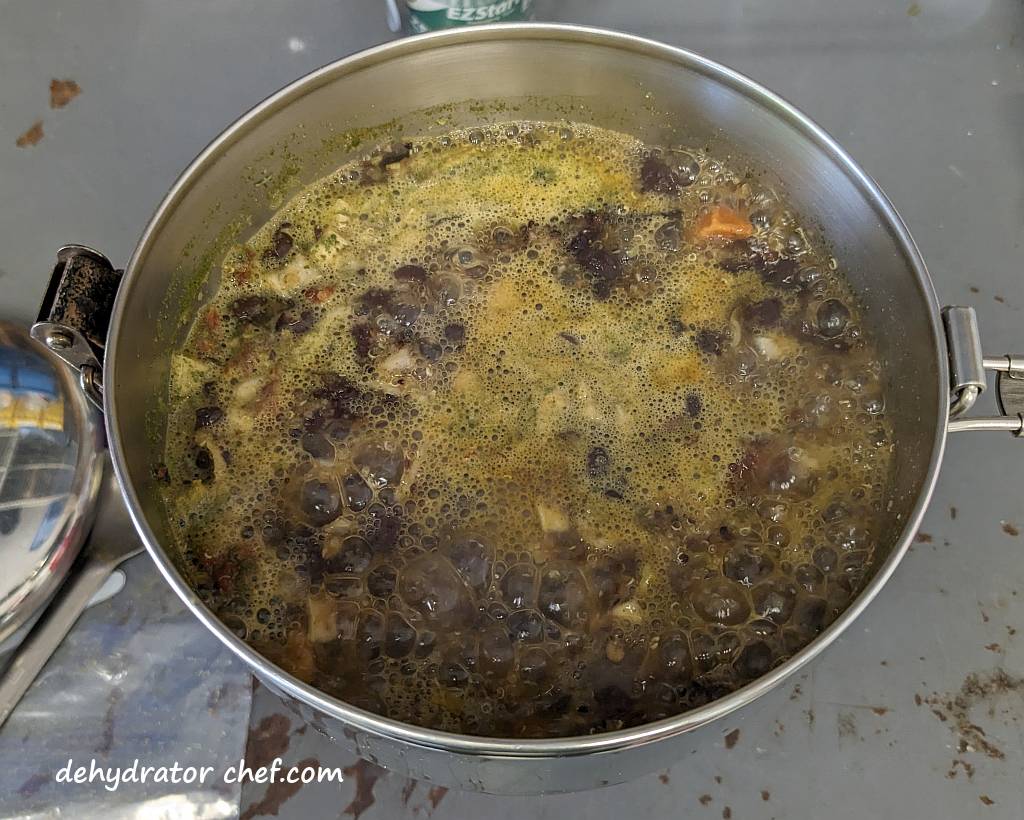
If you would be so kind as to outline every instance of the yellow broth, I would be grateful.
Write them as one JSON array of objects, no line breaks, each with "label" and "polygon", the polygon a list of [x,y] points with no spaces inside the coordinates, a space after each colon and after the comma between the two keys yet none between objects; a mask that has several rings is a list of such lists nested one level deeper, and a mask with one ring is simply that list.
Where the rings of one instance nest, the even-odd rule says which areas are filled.
[{"label": "yellow broth", "polygon": [[173,358],[163,495],[181,566],[210,607],[254,647],[290,672],[339,698],[399,720],[473,734],[524,737],[570,735],[621,728],[679,713],[740,687],[799,650],[844,609],[869,571],[893,461],[879,366],[850,289],[817,235],[760,179],[698,149],[655,149],[619,133],[564,123],[521,122],[386,145],[306,189],[222,262],[220,287]]}]

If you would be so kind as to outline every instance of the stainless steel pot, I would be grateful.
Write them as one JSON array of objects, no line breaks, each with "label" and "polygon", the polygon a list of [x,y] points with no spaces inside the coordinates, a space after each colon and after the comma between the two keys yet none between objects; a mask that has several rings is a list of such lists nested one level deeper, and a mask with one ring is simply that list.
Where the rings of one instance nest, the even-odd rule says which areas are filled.
[{"label": "stainless steel pot", "polygon": [[[83,335],[64,295],[90,293],[72,252],[33,332],[83,373],[83,387],[104,408],[113,463],[134,523],[165,578],[200,620],[312,726],[363,757],[416,779],[495,793],[538,793],[577,790],[619,782],[666,764],[681,750],[683,733],[731,712],[772,688],[824,650],[852,622],[892,575],[918,526],[934,485],[949,429],[1000,429],[1022,433],[1021,357],[983,359],[971,308],[940,309],[921,256],[903,223],[881,191],[832,139],[792,106],[748,79],[698,55],[624,34],[567,25],[489,26],[425,36],[374,48],[320,69],[269,98],[220,135],[179,178],[148,225],[124,273],[110,320],[101,375],[101,329]],[[225,245],[271,215],[283,197],[379,141],[404,133],[438,132],[503,119],[549,119],[563,117],[626,131],[654,143],[697,143],[748,158],[780,183],[799,211],[815,218],[834,244],[834,254],[860,296],[887,367],[888,400],[899,444],[892,507],[883,516],[879,560],[869,583],[841,617],[804,650],[757,681],[704,707],[655,723],[607,734],[551,740],[490,739],[450,734],[396,722],[349,706],[301,682],[262,658],[225,628],[187,586],[165,548],[167,527],[157,496],[153,467],[161,452],[169,352],[217,281],[213,264]],[[1006,371],[1000,385],[1005,417],[949,421],[969,408],[985,384],[985,366]],[[95,262],[94,252],[82,251],[84,260]]]}]

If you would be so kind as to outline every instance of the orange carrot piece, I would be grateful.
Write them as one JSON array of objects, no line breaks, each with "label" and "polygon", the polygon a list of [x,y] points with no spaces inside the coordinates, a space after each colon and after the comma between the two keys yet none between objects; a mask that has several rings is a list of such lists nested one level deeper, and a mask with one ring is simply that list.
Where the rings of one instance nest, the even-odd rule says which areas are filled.
[{"label": "orange carrot piece", "polygon": [[753,226],[748,218],[729,206],[723,205],[716,205],[708,212],[700,216],[695,225],[694,234],[699,239],[706,240],[725,239],[729,240],[750,238],[754,231]]}]

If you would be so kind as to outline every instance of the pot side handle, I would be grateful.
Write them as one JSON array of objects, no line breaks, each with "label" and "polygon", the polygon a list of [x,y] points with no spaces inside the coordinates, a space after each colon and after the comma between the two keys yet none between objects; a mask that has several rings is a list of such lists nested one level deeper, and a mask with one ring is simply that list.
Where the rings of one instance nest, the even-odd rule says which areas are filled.
[{"label": "pot side handle", "polygon": [[[950,369],[950,406],[948,432],[1006,430],[1017,437],[1024,438],[1024,355],[1012,354],[990,357],[983,354],[976,312],[972,307],[948,306],[942,310]],[[997,398],[1001,416],[961,417],[973,407],[980,394],[987,388],[987,374],[989,370],[997,372]]]},{"label": "pot side handle", "polygon": [[94,405],[102,411],[102,357],[112,309],[123,271],[115,269],[105,256],[94,249],[81,245],[68,245],[60,249],[36,322],[31,329],[31,335],[73,368],[79,372],[82,389]]}]

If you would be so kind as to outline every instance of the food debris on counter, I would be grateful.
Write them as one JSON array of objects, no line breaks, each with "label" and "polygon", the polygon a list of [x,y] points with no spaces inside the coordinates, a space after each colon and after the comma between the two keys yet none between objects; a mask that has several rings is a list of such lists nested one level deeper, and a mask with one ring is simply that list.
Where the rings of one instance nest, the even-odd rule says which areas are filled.
[{"label": "food debris on counter", "polygon": [[448,792],[448,788],[441,786],[432,786],[428,793],[428,799],[431,805],[432,810],[436,809]]},{"label": "food debris on counter", "polygon": [[736,745],[740,736],[740,730],[737,728],[729,732],[724,739],[726,749],[733,749]]},{"label": "food debris on counter", "polygon": [[29,147],[37,144],[44,138],[43,122],[39,119],[27,130],[17,138],[16,143],[17,147]]},{"label": "food debris on counter", "polygon": [[69,104],[73,99],[82,93],[82,89],[77,82],[71,79],[59,79],[53,78],[50,83],[50,105],[51,109],[57,109],[62,108]]},{"label": "food debris on counter", "polygon": [[974,766],[962,756],[978,752],[991,760],[1006,760],[1006,753],[990,739],[990,732],[975,722],[973,714],[980,706],[991,720],[1001,714],[1008,721],[1017,721],[1013,713],[1005,710],[997,714],[997,700],[1008,693],[1024,693],[1024,677],[1011,676],[1001,668],[984,673],[975,672],[968,674],[958,691],[941,695],[936,693],[926,697],[915,696],[915,703],[928,705],[934,715],[957,735],[957,753],[946,776],[952,780],[956,775],[958,766],[964,770],[969,780],[973,778]]},{"label": "food debris on counter", "polygon": [[[259,817],[268,816],[277,816],[281,807],[303,788],[303,782],[289,783],[282,779],[269,784],[263,797],[257,802],[250,805],[240,816],[239,820],[254,820]],[[312,768],[319,770],[321,764],[317,758],[310,757],[299,761],[296,767],[299,771],[305,771]]]},{"label": "food debris on counter", "polygon": [[344,810],[343,814],[350,815],[356,820],[371,806],[377,801],[374,792],[375,784],[381,776],[386,775],[386,770],[375,764],[360,758],[350,766],[343,769],[345,777],[354,777],[356,793],[352,800]]}]

